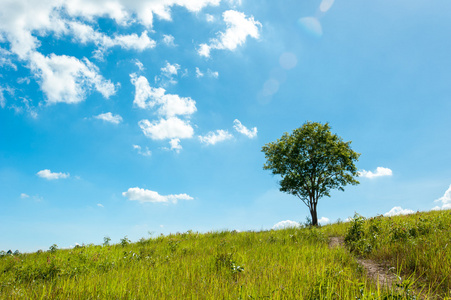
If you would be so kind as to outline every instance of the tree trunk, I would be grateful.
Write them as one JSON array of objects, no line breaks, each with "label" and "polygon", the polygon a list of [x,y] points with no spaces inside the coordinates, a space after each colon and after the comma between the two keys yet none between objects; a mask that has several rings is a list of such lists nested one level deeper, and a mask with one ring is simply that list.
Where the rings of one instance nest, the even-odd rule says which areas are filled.
[{"label": "tree trunk", "polygon": [[311,216],[312,225],[314,226],[318,226],[318,222],[316,206],[315,204],[310,210]]}]

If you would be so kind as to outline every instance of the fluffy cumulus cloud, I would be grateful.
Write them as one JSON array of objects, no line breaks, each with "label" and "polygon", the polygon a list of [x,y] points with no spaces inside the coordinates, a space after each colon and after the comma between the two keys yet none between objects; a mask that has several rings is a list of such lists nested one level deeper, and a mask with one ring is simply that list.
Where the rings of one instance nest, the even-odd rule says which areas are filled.
[{"label": "fluffy cumulus cloud", "polygon": [[403,215],[410,214],[414,213],[414,211],[409,209],[401,209],[403,208],[399,206],[395,206],[388,212],[383,215],[386,216],[392,216]]},{"label": "fluffy cumulus cloud", "polygon": [[193,198],[187,194],[165,195],[161,195],[157,192],[150,190],[144,189],[137,187],[133,188],[129,188],[127,192],[123,192],[122,195],[127,198],[131,201],[137,201],[141,203],[176,203],[180,200],[193,200]]},{"label": "fluffy cumulus cloud", "polygon": [[175,139],[185,139],[193,137],[194,131],[191,125],[186,121],[180,119],[176,117],[172,117],[167,119],[161,119],[157,121],[150,122],[150,121],[145,119],[138,122],[138,124],[145,135],[150,138],[154,140]]},{"label": "fluffy cumulus cloud", "polygon": [[233,51],[239,46],[244,44],[248,36],[257,39],[259,38],[259,32],[262,25],[260,22],[254,20],[254,16],[247,17],[244,13],[232,10],[228,10],[223,13],[223,18],[227,26],[226,32],[219,32],[217,38],[211,39],[209,44],[200,44],[198,51],[199,55],[206,57],[210,57],[210,53],[212,49],[224,49]]},{"label": "fluffy cumulus cloud", "polygon": [[375,172],[363,170],[359,172],[359,176],[367,178],[373,178],[385,176],[392,176],[392,170],[388,168],[381,167],[377,167],[376,171]]},{"label": "fluffy cumulus cloud", "polygon": [[442,197],[434,201],[437,202],[441,202],[442,204],[442,206],[437,206],[433,208],[434,210],[445,209],[451,209],[451,184],[449,187]]},{"label": "fluffy cumulus cloud", "polygon": [[87,59],[81,60],[74,57],[64,55],[60,56],[53,54],[46,56],[36,52],[30,56],[30,65],[31,69],[40,82],[41,88],[47,97],[47,102],[51,104],[60,102],[69,103],[77,103],[83,101],[86,97],[86,92],[93,88],[102,94],[107,99],[116,92],[116,86],[110,81],[105,79],[99,73],[98,68]]},{"label": "fluffy cumulus cloud", "polygon": [[180,139],[176,138],[172,139],[171,139],[169,143],[170,143],[170,150],[172,150],[178,153],[182,150],[182,146],[180,144]]},{"label": "fluffy cumulus cloud", "polygon": [[232,136],[227,130],[216,130],[216,132],[211,131],[204,136],[199,136],[199,138],[200,142],[205,144],[208,145],[214,145],[219,142],[225,141],[233,138],[233,134]]},{"label": "fluffy cumulus cloud", "polygon": [[151,87],[147,79],[143,76],[138,76],[135,74],[131,74],[131,81],[135,88],[135,95],[133,104],[138,107],[144,109],[152,108],[159,105],[158,113],[160,116],[169,118],[178,115],[190,115],[196,112],[197,110],[195,101],[189,97],[181,97],[175,94],[166,94],[166,90],[160,87],[158,88]]},{"label": "fluffy cumulus cloud", "polygon": [[68,173],[56,172],[52,172],[48,169],[45,169],[38,172],[37,171],[37,176],[49,180],[64,179],[69,177],[71,175]]},{"label": "fluffy cumulus cloud", "polygon": [[318,221],[319,224],[324,225],[330,223],[330,222],[329,218],[325,217],[321,217]]},{"label": "fluffy cumulus cloud", "polygon": [[236,131],[250,138],[255,138],[257,135],[257,128],[255,127],[249,130],[248,128],[243,125],[242,124],[238,119],[235,119],[233,123],[234,123],[234,126],[233,126]]},{"label": "fluffy cumulus cloud", "polygon": [[166,66],[162,68],[161,67],[162,74],[168,77],[170,77],[174,75],[177,75],[179,68],[180,70],[180,65],[176,64],[171,64],[168,62],[166,62]]},{"label": "fluffy cumulus cloud", "polygon": [[285,220],[277,223],[271,228],[275,230],[281,229],[297,227],[298,227],[302,226],[297,222],[289,220]]},{"label": "fluffy cumulus cloud", "polygon": [[94,118],[102,120],[106,122],[113,123],[113,124],[117,124],[121,123],[123,119],[122,118],[120,115],[114,115],[110,112],[105,113],[101,114],[94,116]]},{"label": "fluffy cumulus cloud", "polygon": [[180,65],[175,63],[176,64],[171,64],[168,61],[164,67],[160,69],[161,71],[161,76],[156,76],[154,80],[162,86],[166,86],[170,84],[172,84],[172,85],[177,83],[177,81],[175,78],[178,74],[179,69],[180,71]]}]

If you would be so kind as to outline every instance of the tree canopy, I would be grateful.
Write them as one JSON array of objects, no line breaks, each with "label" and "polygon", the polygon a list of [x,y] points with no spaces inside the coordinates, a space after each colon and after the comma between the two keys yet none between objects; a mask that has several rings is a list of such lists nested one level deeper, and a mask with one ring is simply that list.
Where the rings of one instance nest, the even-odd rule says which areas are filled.
[{"label": "tree canopy", "polygon": [[312,225],[318,225],[317,210],[318,200],[324,196],[330,197],[330,190],[337,189],[342,191],[347,184],[355,185],[360,183],[355,179],[358,175],[355,163],[361,155],[350,148],[351,141],[344,142],[341,137],[331,133],[329,123],[306,122],[302,127],[293,130],[292,134],[284,133],[282,137],[276,141],[263,145],[262,150],[267,160],[264,169],[271,170],[273,174],[282,176],[279,190],[299,197],[310,210]]}]

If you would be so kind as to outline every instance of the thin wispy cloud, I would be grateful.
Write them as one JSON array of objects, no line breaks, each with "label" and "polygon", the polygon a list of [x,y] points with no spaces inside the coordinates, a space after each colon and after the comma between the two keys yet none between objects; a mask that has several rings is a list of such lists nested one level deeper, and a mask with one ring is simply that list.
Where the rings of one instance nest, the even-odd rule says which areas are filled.
[{"label": "thin wispy cloud", "polygon": [[139,154],[143,156],[151,156],[152,153],[146,145],[145,149],[142,149],[142,147],[138,145],[133,145],[133,147],[137,152]]},{"label": "thin wispy cloud", "polygon": [[175,41],[175,40],[174,36],[170,35],[165,35],[167,34],[163,35],[163,43],[167,45],[167,46],[174,47],[176,46]]},{"label": "thin wispy cloud", "polygon": [[250,130],[246,127],[237,119],[235,119],[233,123],[234,123],[234,126],[233,126],[236,131],[248,137],[249,138],[255,138],[257,135],[257,129],[258,128],[254,127],[251,129]]}]

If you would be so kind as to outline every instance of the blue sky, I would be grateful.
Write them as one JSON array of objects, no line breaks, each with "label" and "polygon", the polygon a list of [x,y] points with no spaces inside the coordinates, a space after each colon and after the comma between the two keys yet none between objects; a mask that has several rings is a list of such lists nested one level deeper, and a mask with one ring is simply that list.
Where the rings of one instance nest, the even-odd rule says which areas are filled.
[{"label": "blue sky", "polygon": [[133,242],[145,236],[188,231],[235,230],[261,230],[304,221],[309,211],[296,197],[279,192],[277,178],[262,169],[265,159],[260,147],[309,121],[329,122],[333,131],[346,141],[351,140],[353,149],[362,154],[357,166],[361,173],[360,183],[319,201],[318,213],[323,223],[346,219],[357,212],[365,216],[451,208],[451,37],[451,2],[446,0],[426,1],[370,1],[311,0],[305,1],[229,0],[67,1],[1,0],[0,16],[0,250],[37,251],[56,243],[60,247],[102,242],[107,235],[115,242],[127,235]]}]

